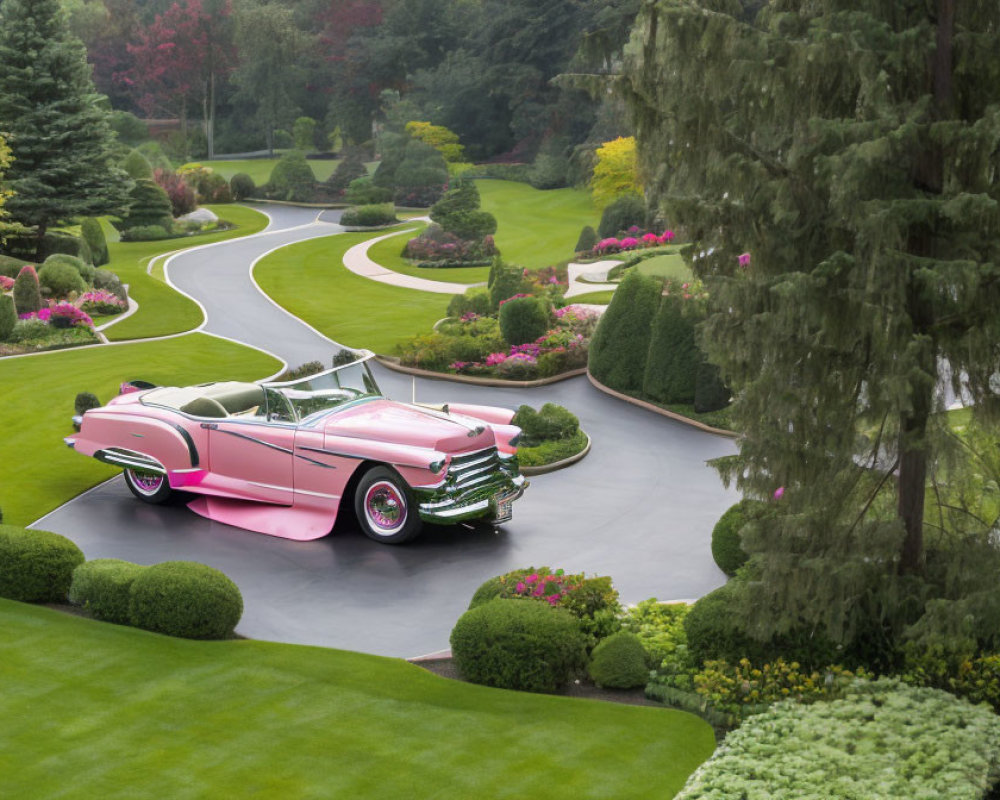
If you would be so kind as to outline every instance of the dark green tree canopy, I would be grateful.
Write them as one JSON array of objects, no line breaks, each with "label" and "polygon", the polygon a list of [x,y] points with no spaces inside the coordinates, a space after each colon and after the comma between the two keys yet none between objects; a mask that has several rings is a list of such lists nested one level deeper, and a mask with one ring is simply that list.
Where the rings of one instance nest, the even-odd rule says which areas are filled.
[{"label": "dark green tree canopy", "polygon": [[782,485],[790,520],[756,542],[771,554],[763,580],[776,593],[758,606],[800,609],[806,596],[835,633],[864,605],[858,600],[888,573],[919,574],[924,567],[924,495],[941,453],[936,436],[942,373],[961,383],[982,414],[996,406],[1000,344],[1000,5],[953,0],[865,2],[782,0],[766,4],[728,0],[658,0],[643,6],[629,50],[622,87],[636,119],[644,181],[663,216],[690,233],[692,265],[711,290],[716,312],[704,327],[706,345],[738,397],[733,413],[745,436],[728,472],[750,495],[765,498]]},{"label": "dark green tree canopy", "polygon": [[18,222],[37,227],[39,240],[54,221],[80,216],[121,212],[127,205],[130,182],[114,159],[114,139],[100,95],[95,92],[81,42],[70,35],[58,0],[4,0],[0,6],[0,128],[8,133],[14,160],[5,179],[16,194],[7,204],[12,217]]}]

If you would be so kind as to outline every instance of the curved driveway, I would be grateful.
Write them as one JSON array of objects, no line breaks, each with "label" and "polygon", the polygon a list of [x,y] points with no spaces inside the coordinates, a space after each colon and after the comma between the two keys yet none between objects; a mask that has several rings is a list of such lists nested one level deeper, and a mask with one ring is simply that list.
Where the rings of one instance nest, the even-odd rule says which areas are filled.
[{"label": "curved driveway", "polygon": [[[88,558],[115,557],[148,564],[171,559],[198,560],[223,570],[240,585],[246,608],[238,632],[254,638],[329,646],[395,656],[413,656],[446,648],[451,627],[482,580],[513,568],[543,565],[612,576],[625,602],[635,602],[651,596],[668,599],[699,597],[725,581],[712,559],[709,544],[712,525],[738,495],[724,489],[706,460],[734,452],[734,444],[621,402],[594,390],[583,377],[532,390],[478,387],[433,380],[417,380],[417,396],[422,401],[476,402],[509,406],[555,402],[573,409],[594,441],[591,454],[573,468],[533,478],[531,487],[515,506],[514,520],[495,532],[489,527],[428,527],[418,541],[397,548],[372,542],[342,521],[331,536],[312,542],[294,542],[243,531],[200,518],[183,507],[149,507],[132,499],[120,478],[103,484],[38,521],[38,526],[61,533],[78,542]],[[328,363],[337,346],[276,307],[259,293],[248,277],[250,264],[269,250],[294,241],[337,232],[336,214],[289,208],[267,208],[274,221],[264,233],[180,254],[167,265],[170,281],[199,300],[207,311],[206,331],[234,338],[273,352],[294,365],[314,358]],[[410,378],[375,366],[384,393],[405,401],[411,397]]]}]

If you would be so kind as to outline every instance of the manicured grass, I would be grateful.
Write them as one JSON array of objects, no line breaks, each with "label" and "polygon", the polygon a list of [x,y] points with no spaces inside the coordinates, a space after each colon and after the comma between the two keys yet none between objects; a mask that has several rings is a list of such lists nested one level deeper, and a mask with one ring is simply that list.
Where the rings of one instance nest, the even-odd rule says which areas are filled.
[{"label": "manicured grass", "polygon": [[428,333],[434,323],[445,316],[450,296],[411,290],[376,282],[349,272],[343,265],[343,255],[350,247],[373,237],[372,233],[364,232],[319,238],[282,248],[257,263],[254,274],[261,288],[278,303],[335,341],[350,347],[369,349],[379,353],[393,354],[397,343],[414,335]]},{"label": "manicured grass", "polygon": [[609,304],[614,294],[614,290],[601,291],[588,293],[571,297],[566,299],[567,304],[596,304],[605,305]]},{"label": "manicured grass", "polygon": [[678,252],[654,257],[641,262],[635,267],[641,274],[683,281],[690,281],[694,276]]},{"label": "manicured grass", "polygon": [[270,376],[281,367],[276,360],[255,350],[199,333],[161,341],[67,350],[37,356],[0,359],[0,386],[4,387],[6,426],[0,441],[0,504],[6,524],[27,524],[104,479],[113,476],[117,469],[70,451],[61,439],[72,433],[71,419],[77,392],[91,391],[104,403],[115,394],[121,381],[141,379],[164,385],[183,385],[212,380],[238,379],[254,380]]},{"label": "manicured grass", "polygon": [[237,238],[263,230],[268,222],[267,217],[258,211],[241,206],[226,204],[207,206],[222,219],[236,225],[236,229],[190,237],[151,242],[108,242],[111,262],[104,267],[118,274],[123,283],[129,284],[129,293],[141,306],[137,313],[106,330],[109,340],[119,341],[160,336],[187,331],[200,325],[204,317],[196,304],[173,289],[162,280],[162,272],[152,277],[146,271],[150,260],[158,255],[196,246]]},{"label": "manicured grass", "polygon": [[537,190],[529,185],[517,182],[479,179],[476,183],[480,193],[483,210],[493,213],[499,222],[495,240],[504,260],[530,268],[538,268],[559,263],[573,258],[575,246],[583,226],[590,225],[596,228],[600,218],[587,192],[577,189]]},{"label": "manicured grass", "polygon": [[473,284],[486,282],[489,271],[489,266],[465,268],[431,269],[421,268],[403,258],[401,252],[407,240],[416,236],[426,228],[426,224],[421,224],[409,232],[378,242],[369,249],[368,254],[372,260],[388,269],[405,274],[430,280]]},{"label": "manicured grass", "polygon": [[[198,161],[204,166],[209,167],[229,180],[237,173],[246,173],[254,180],[255,185],[260,186],[268,181],[274,166],[280,159],[276,158],[262,158],[257,159]],[[339,162],[335,160],[323,160],[311,159],[307,161],[312,169],[317,181],[325,181],[333,172]]]},{"label": "manicured grass", "polygon": [[272,798],[516,798],[541,795],[556,798],[670,798],[714,748],[712,729],[697,717],[678,711],[495,690],[440,678],[404,661],[341,651],[255,641],[193,642],[74,617],[43,608],[0,599],[4,628],[0,649],[4,688],[0,696],[0,715],[4,720],[4,746],[0,753],[0,797],[139,798],[267,797]]}]

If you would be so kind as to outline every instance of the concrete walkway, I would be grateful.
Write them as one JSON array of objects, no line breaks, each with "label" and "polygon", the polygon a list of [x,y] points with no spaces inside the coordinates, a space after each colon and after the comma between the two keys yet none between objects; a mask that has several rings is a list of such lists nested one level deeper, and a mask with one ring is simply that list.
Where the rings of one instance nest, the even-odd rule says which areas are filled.
[{"label": "concrete walkway", "polygon": [[350,271],[360,276],[383,283],[421,291],[452,295],[462,294],[472,286],[484,285],[436,281],[420,278],[393,271],[373,261],[368,255],[368,251],[371,246],[386,239],[412,232],[417,229],[407,229],[402,231],[395,231],[363,242],[349,249],[343,257],[344,266]]},{"label": "concrete walkway", "polygon": [[578,263],[571,263],[567,265],[569,281],[568,289],[563,296],[567,298],[590,293],[617,289],[618,284],[612,283],[604,283],[584,282],[579,279],[584,276],[590,281],[606,281],[608,273],[613,267],[620,266],[622,262],[615,259],[582,264]]}]

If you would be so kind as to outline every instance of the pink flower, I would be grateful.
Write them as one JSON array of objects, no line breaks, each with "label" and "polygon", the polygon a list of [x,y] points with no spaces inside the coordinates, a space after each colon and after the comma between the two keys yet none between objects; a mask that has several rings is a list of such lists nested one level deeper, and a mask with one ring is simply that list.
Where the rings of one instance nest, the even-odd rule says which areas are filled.
[{"label": "pink flower", "polygon": [[518,582],[515,587],[515,590],[519,593],[524,592],[526,588],[526,584],[523,582]]},{"label": "pink flower", "polygon": [[751,262],[751,256],[749,252],[746,252],[738,256],[738,262],[739,266],[745,268],[749,266]]},{"label": "pink flower", "polygon": [[659,238],[662,243],[668,243],[672,241],[675,235],[672,230],[665,230]]},{"label": "pink flower", "polygon": [[774,491],[773,496],[774,500],[780,500],[783,496],[785,491],[785,487],[781,486]]},{"label": "pink flower", "polygon": [[637,239],[633,237],[627,237],[621,240],[620,245],[621,249],[624,250],[633,249],[638,246],[639,243]]},{"label": "pink flower", "polygon": [[530,584],[538,580],[539,576],[535,572],[525,578],[525,581]]},{"label": "pink flower", "polygon": [[557,277],[556,276],[552,276],[549,280],[548,282],[551,284],[558,284],[559,282]]},{"label": "pink flower", "polygon": [[553,595],[549,597],[548,596],[547,600],[551,606],[556,606],[561,599],[561,595]]},{"label": "pink flower", "polygon": [[487,366],[496,366],[506,360],[507,356],[505,353],[499,352],[498,352],[487,355],[485,362]]},{"label": "pink flower", "polygon": [[538,597],[542,596],[545,587],[541,584],[539,584],[532,593],[533,596]]},{"label": "pink flower", "polygon": [[650,245],[658,241],[657,235],[649,232],[642,236],[642,241],[648,245]]}]

